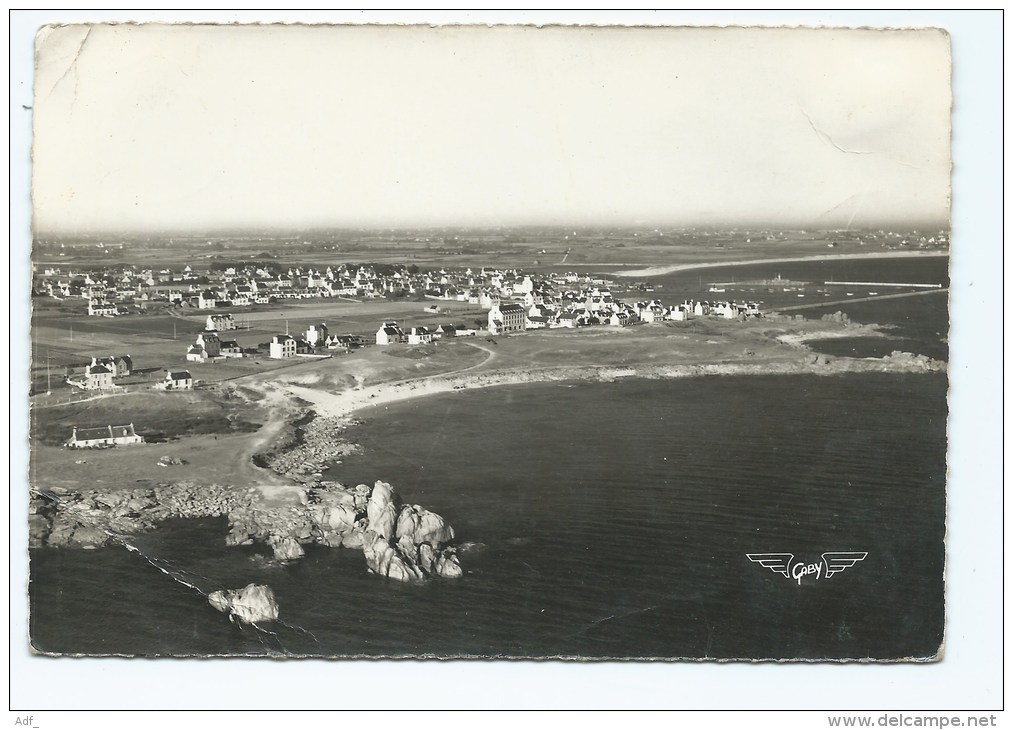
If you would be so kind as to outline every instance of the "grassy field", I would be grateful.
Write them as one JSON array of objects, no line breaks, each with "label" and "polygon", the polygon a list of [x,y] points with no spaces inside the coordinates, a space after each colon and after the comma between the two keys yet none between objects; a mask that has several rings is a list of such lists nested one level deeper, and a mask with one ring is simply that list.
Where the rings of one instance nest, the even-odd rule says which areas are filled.
[{"label": "grassy field", "polygon": [[153,391],[149,392],[105,396],[77,402],[33,408],[30,435],[34,442],[50,445],[61,445],[70,437],[72,427],[94,427],[133,423],[137,432],[149,439],[175,440],[183,437],[208,434],[248,433],[259,429],[257,408],[239,397],[228,398],[216,391],[172,392]]},{"label": "grassy field", "polygon": [[704,231],[621,231],[547,230],[537,231],[481,231],[354,232],[280,236],[228,236],[125,241],[122,249],[108,248],[100,254],[95,241],[66,249],[41,248],[35,257],[36,263],[48,265],[108,266],[126,263],[154,267],[181,267],[187,263],[200,270],[215,262],[269,261],[287,266],[306,265],[322,266],[345,263],[405,263],[427,268],[444,266],[475,267],[494,265],[506,268],[521,267],[532,270],[561,270],[599,265],[618,268],[739,259],[825,253],[831,242],[838,253],[884,248],[884,240],[870,241],[863,246],[858,240],[867,237],[855,231],[842,235],[835,232],[787,231],[770,241],[758,230]]},{"label": "grassy field", "polygon": [[[66,364],[90,361],[90,357],[129,354],[140,374],[125,383],[150,385],[163,379],[166,370],[188,369],[196,378],[209,381],[225,380],[305,364],[302,358],[296,362],[271,360],[266,356],[229,360],[208,364],[188,362],[185,357],[186,350],[204,328],[208,312],[185,310],[173,316],[166,311],[143,315],[128,315],[114,318],[88,317],[77,302],[42,300],[33,313],[32,342],[33,355],[32,384],[37,392],[70,390],[62,381]],[[249,324],[248,328],[222,333],[222,338],[235,339],[242,348],[255,348],[281,333],[301,334],[312,324],[326,323],[331,332],[361,334],[371,339],[383,321],[396,320],[403,328],[448,323],[475,325],[475,320],[486,321],[486,312],[474,305],[458,302],[439,302],[442,312],[436,315],[422,310],[432,302],[375,299],[359,302],[323,299],[285,302],[262,309],[234,313],[235,320]]]},{"label": "grassy field", "polygon": [[[241,487],[284,482],[273,473],[258,469],[252,463],[253,454],[275,439],[297,406],[246,388],[227,386],[218,389],[188,393],[153,393],[90,397],[87,401],[60,405],[35,407],[31,414],[31,484],[37,488],[96,486],[127,488],[151,482],[191,480],[200,483],[232,484]],[[139,433],[168,440],[106,449],[69,449],[59,445],[70,436],[72,426],[87,427],[124,424],[132,422]],[[161,468],[157,462],[164,456],[182,460],[183,464]]]}]

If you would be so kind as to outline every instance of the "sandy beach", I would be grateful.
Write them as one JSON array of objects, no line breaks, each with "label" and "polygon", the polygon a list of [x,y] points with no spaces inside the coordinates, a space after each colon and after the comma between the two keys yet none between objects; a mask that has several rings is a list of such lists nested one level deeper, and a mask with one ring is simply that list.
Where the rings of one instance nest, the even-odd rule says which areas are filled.
[{"label": "sandy beach", "polygon": [[[345,418],[357,412],[411,399],[480,388],[530,383],[576,381],[608,383],[627,378],[661,379],[725,375],[758,375],[803,374],[830,375],[855,372],[922,372],[944,368],[945,364],[918,357],[870,359],[839,358],[828,362],[814,362],[805,356],[796,360],[756,362],[618,367],[559,367],[524,370],[491,371],[479,374],[451,374],[333,393],[288,383],[279,387],[312,404],[312,408],[318,415],[331,418]],[[789,339],[785,344],[802,345],[805,339],[833,336],[833,333],[818,333],[814,336]]]},{"label": "sandy beach", "polygon": [[612,272],[614,276],[633,277],[648,277],[664,275],[681,271],[732,266],[744,266],[749,265],[787,263],[824,260],[867,259],[890,258],[927,257],[944,257],[949,256],[949,251],[929,251],[916,250],[912,251],[896,251],[840,254],[743,260],[655,266],[639,269]]}]

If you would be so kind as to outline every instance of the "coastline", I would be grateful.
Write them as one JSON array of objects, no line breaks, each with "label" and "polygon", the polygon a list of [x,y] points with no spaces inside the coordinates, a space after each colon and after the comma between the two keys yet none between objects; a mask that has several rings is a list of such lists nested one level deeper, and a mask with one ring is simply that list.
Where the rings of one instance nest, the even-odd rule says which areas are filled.
[{"label": "coastline", "polygon": [[650,277],[691,270],[737,266],[804,262],[811,261],[861,259],[902,258],[939,257],[949,257],[951,252],[913,250],[915,251],[900,251],[834,254],[812,256],[788,257],[685,264],[651,266],[646,268],[611,272],[613,276],[630,277]]},{"label": "coastline", "polygon": [[[898,352],[883,358],[828,358],[810,353],[791,360],[674,365],[553,367],[529,370],[489,371],[479,374],[435,376],[367,387],[338,393],[331,393],[289,383],[280,386],[292,395],[310,403],[313,411],[319,416],[332,419],[344,419],[366,409],[427,396],[491,387],[531,383],[576,381],[608,383],[623,378],[666,379],[726,375],[772,375],[795,374],[833,375],[846,373],[873,372],[916,373],[944,371],[947,364],[919,355]],[[803,338],[790,344],[803,345]]]}]

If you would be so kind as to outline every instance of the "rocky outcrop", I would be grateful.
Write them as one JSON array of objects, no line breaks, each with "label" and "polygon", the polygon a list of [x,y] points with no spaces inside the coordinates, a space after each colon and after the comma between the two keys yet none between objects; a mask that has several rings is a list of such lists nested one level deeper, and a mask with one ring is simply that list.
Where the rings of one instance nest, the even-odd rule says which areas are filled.
[{"label": "rocky outcrop", "polygon": [[915,370],[921,370],[929,372],[942,371],[946,369],[946,363],[941,361],[935,360],[924,355],[900,351],[892,351],[890,355],[884,358],[883,361],[890,364],[894,367],[908,371]]},{"label": "rocky outcrop", "polygon": [[419,582],[433,576],[458,577],[462,574],[455,549],[446,545],[454,540],[454,531],[440,516],[417,505],[400,506],[391,485],[378,481],[374,486],[367,507],[367,517],[363,549],[369,571],[382,576],[406,582]]},{"label": "rocky outcrop", "polygon": [[393,487],[378,480],[372,487],[365,485],[346,487],[334,482],[321,482],[303,489],[299,503],[284,506],[266,505],[257,498],[229,513],[230,531],[226,540],[228,544],[264,544],[271,548],[275,558],[283,562],[303,557],[306,545],[314,543],[332,547],[340,546],[363,550],[368,570],[380,576],[406,582],[419,582],[434,577],[459,577],[462,573],[453,543],[455,531],[441,516],[416,505],[403,505]]},{"label": "rocky outcrop", "polygon": [[54,491],[32,494],[30,501],[29,535],[31,547],[80,547],[91,548],[105,545],[121,537],[149,531],[166,519],[174,517],[191,518],[225,516],[250,497],[232,488],[217,486],[201,486],[191,483],[183,482],[171,485],[110,491],[106,490]]},{"label": "rocky outcrop", "polygon": [[286,562],[301,559],[310,544],[363,550],[368,570],[380,576],[412,583],[435,577],[459,577],[462,573],[454,546],[455,531],[441,516],[416,505],[403,505],[392,485],[378,480],[372,487],[362,484],[350,488],[331,481],[283,489],[282,493],[256,488],[240,489],[184,483],[131,490],[36,493],[31,499],[30,530],[31,546],[95,548],[154,528],[166,518],[228,517],[229,527],[225,540],[226,545],[262,545],[270,549],[275,560]]},{"label": "rocky outcrop", "polygon": [[349,424],[347,420],[317,416],[311,411],[293,425],[292,433],[271,452],[258,455],[256,459],[257,463],[268,467],[280,474],[298,482],[310,483],[320,479],[328,464],[340,463],[340,457],[357,452],[360,447],[343,439],[342,434]]},{"label": "rocky outcrop", "polygon": [[850,319],[847,313],[839,310],[833,313],[829,313],[822,315],[821,320],[827,322],[834,322],[844,324],[846,325],[850,323]]},{"label": "rocky outcrop", "polygon": [[208,595],[209,603],[216,609],[229,615],[231,621],[237,620],[246,624],[255,624],[278,620],[279,608],[271,587],[251,583],[244,588],[235,590],[216,591]]}]

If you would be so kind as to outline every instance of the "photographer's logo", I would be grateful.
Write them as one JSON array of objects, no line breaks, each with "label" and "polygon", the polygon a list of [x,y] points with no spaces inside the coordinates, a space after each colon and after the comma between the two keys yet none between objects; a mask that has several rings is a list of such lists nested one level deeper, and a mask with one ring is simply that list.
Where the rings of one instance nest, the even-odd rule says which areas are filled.
[{"label": "photographer's logo", "polygon": [[801,560],[795,560],[793,553],[759,553],[747,554],[748,559],[785,577],[794,580],[800,585],[804,577],[813,576],[817,580],[824,578],[828,578],[853,566],[867,557],[867,552],[847,551],[843,552],[827,552],[822,554],[822,560],[814,563],[807,563]]}]

